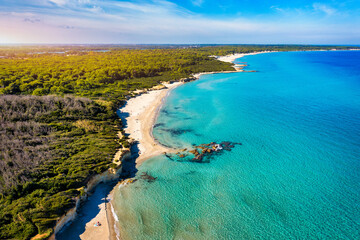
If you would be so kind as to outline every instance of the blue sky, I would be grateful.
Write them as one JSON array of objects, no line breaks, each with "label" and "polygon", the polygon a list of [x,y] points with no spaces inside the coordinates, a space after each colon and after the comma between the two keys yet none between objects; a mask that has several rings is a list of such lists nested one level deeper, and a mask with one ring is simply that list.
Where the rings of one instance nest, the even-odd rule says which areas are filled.
[{"label": "blue sky", "polygon": [[280,44],[360,44],[360,0],[328,1],[286,0],[185,0],[181,1],[151,0],[120,1],[114,0],[0,0],[0,43],[169,43],[180,44],[206,43],[229,44],[233,43]]}]

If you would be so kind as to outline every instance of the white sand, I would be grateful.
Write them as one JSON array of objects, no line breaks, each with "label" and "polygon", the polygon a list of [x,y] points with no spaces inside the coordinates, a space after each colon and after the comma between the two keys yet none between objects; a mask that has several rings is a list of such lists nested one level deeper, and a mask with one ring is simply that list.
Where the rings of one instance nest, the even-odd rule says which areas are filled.
[{"label": "white sand", "polygon": [[249,55],[254,55],[264,53],[269,53],[274,51],[264,51],[262,52],[246,53],[238,53],[230,55],[222,56],[218,57],[217,59],[224,62],[229,62],[231,63],[235,61],[235,59],[243,57]]},{"label": "white sand", "polygon": [[128,136],[138,142],[139,156],[136,161],[137,164],[141,164],[145,160],[151,157],[161,154],[165,152],[170,152],[174,150],[161,145],[156,142],[152,136],[152,130],[155,120],[158,111],[162,104],[163,99],[164,99],[169,91],[182,84],[181,82],[177,82],[170,84],[165,84],[166,89],[157,90],[153,90],[142,94],[136,97],[129,99],[124,107],[120,109],[122,113],[126,113],[130,116],[126,117],[127,127],[124,129],[126,134],[130,134]]},{"label": "white sand", "polygon": [[[81,240],[100,240],[104,239],[108,240],[110,235],[109,234],[109,228],[107,219],[107,215],[105,205],[105,203],[101,203],[101,204],[97,206],[99,207],[100,211],[93,219],[86,224],[84,233],[79,236]],[[99,221],[101,224],[101,226],[94,226],[94,224]]]}]

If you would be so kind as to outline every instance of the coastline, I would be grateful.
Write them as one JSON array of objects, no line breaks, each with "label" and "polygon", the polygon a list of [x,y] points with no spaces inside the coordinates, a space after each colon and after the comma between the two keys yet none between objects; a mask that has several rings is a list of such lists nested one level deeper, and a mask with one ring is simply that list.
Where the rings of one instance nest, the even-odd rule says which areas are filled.
[{"label": "coastline", "polygon": [[[185,82],[177,81],[179,82],[168,83],[164,83],[165,88],[152,90],[130,99],[126,103],[120,110],[121,111],[120,116],[126,123],[125,132],[129,137],[138,143],[139,152],[139,156],[136,160],[136,165],[138,166],[148,159],[166,152],[173,152],[177,150],[163,145],[154,138],[152,134],[153,127],[156,121],[157,117],[166,97],[168,96],[173,89],[185,83]],[[235,54],[217,57],[216,58],[220,61],[232,63],[237,59],[249,55],[253,55],[263,53],[268,53],[271,51],[266,51],[264,52],[260,52]],[[241,72],[246,65],[234,65],[234,71],[208,72],[204,72],[193,74],[194,81],[198,79],[203,75],[221,73],[228,73]]]},{"label": "coastline", "polygon": [[[237,53],[229,55],[224,56],[220,56],[216,58],[220,61],[231,63],[233,63],[236,59],[241,58],[245,56],[251,55],[255,55],[265,53],[271,53],[276,51],[262,51],[262,52],[244,53]],[[247,66],[246,63],[241,63],[243,64],[235,64],[234,67],[236,71],[242,72],[246,72],[246,71],[242,69]],[[249,72],[253,72],[255,71],[251,71]]]},{"label": "coastline", "polygon": [[[143,162],[152,157],[168,152],[175,152],[178,150],[167,147],[158,142],[152,135],[152,131],[158,115],[165,100],[172,90],[186,82],[185,80],[171,83],[163,83],[164,87],[156,86],[149,91],[138,91],[134,93],[140,94],[126,101],[126,103],[120,110],[119,116],[125,124],[125,133],[136,143],[139,150],[139,155],[136,160],[136,167],[139,167]],[[112,197],[116,188],[121,185],[127,185],[123,182],[116,185],[106,198],[109,202],[98,205],[100,211],[92,220],[87,223],[85,231],[80,235],[81,239],[90,240],[106,239],[115,240],[121,239],[121,236],[117,236],[118,230],[116,226],[117,220],[113,210]],[[235,59],[250,55],[271,52],[271,51],[261,52],[237,54],[215,57],[220,61],[232,63]],[[233,71],[211,72],[205,72],[193,74],[193,80],[198,80],[200,76],[208,74],[225,73],[243,72],[242,68],[247,65],[235,65]],[[102,225],[100,228],[93,225],[99,220]]]},{"label": "coastline", "polygon": [[125,133],[138,144],[139,156],[136,160],[136,165],[138,166],[146,160],[157,155],[167,152],[172,152],[176,150],[162,145],[155,140],[152,135],[152,130],[163,101],[171,90],[183,84],[183,82],[176,82],[163,84],[165,88],[157,90],[147,91],[147,92],[128,100],[125,106],[120,109],[121,113],[120,115],[124,122],[126,122]]},{"label": "coastline", "polygon": [[[164,100],[171,90],[183,84],[183,82],[173,82],[175,83],[164,84],[165,87],[161,89],[154,88],[155,90],[145,92],[128,100],[124,107],[121,110],[120,116],[121,118],[125,117],[126,126],[124,129],[126,134],[128,134],[130,138],[137,142],[139,150],[139,156],[136,160],[137,167],[138,166],[151,157],[164,153],[162,152],[170,152],[175,150],[162,145],[155,140],[152,135],[152,130],[153,126]],[[112,197],[116,188],[121,184],[127,184],[125,183],[118,183],[106,197],[106,201],[97,206],[99,210],[98,214],[85,225],[85,230],[79,237],[85,240],[96,240],[105,239],[116,240],[121,239],[118,235],[116,224],[117,220],[113,210]],[[98,227],[94,226],[95,222],[100,222],[102,226]]]}]

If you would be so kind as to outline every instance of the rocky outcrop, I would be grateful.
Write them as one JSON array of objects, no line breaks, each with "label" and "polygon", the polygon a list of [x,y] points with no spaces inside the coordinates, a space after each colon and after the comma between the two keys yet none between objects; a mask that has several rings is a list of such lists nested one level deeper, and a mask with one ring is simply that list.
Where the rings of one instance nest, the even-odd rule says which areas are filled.
[{"label": "rocky outcrop", "polygon": [[216,154],[220,154],[224,152],[225,151],[230,151],[237,145],[243,145],[240,143],[231,142],[227,141],[224,141],[220,143],[213,142],[206,144],[194,145],[192,149],[189,150],[185,149],[179,151],[174,154],[172,154],[164,153],[165,156],[171,160],[181,162],[207,163],[209,163],[212,155]]},{"label": "rocky outcrop", "polygon": [[142,94],[149,92],[147,91],[159,90],[167,88],[164,84],[166,83],[164,82],[161,83],[161,84],[153,86],[152,88],[144,89],[138,89],[132,92],[131,95],[130,97],[129,95],[129,98],[141,95]]},{"label": "rocky outcrop", "polygon": [[162,84],[158,84],[160,85],[157,85],[151,88],[150,90],[157,90],[166,89],[166,86]]},{"label": "rocky outcrop", "polygon": [[178,81],[183,82],[189,82],[193,81],[197,79],[196,77],[190,77],[186,78],[182,78]]}]

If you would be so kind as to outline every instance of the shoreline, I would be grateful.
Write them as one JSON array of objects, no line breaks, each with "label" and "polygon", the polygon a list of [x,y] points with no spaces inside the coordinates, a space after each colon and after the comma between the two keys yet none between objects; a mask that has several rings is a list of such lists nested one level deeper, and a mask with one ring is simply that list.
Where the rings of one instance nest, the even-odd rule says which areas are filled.
[{"label": "shoreline", "polygon": [[[150,158],[165,152],[173,152],[177,150],[163,145],[154,138],[152,134],[153,128],[161,109],[162,105],[164,104],[167,97],[175,88],[186,83],[187,82],[177,81],[172,83],[164,83],[165,88],[157,90],[151,90],[133,98],[130,98],[120,110],[121,112],[120,116],[122,120],[126,122],[125,133],[132,139],[138,143],[139,155],[136,161],[136,166],[140,166],[145,161]],[[266,51],[264,52],[260,52],[228,55],[224,56],[216,57],[219,61],[233,63],[234,60],[248,55],[253,55],[263,53],[268,53],[271,51]],[[242,68],[248,65],[234,65],[234,71],[207,72],[195,73],[193,76],[194,80],[198,80],[202,75],[222,73],[228,73],[243,72]]]},{"label": "shoreline", "polygon": [[183,84],[183,82],[176,82],[163,84],[165,88],[157,90],[152,90],[130,99],[127,102],[120,110],[121,112],[120,117],[125,120],[127,126],[123,129],[127,135],[138,144],[139,154],[136,160],[136,166],[140,165],[146,160],[150,158],[161,154],[165,152],[174,152],[175,149],[167,147],[161,144],[153,137],[152,133],[153,127],[164,101],[164,100],[173,89]]},{"label": "shoreline", "polygon": [[[171,91],[180,86],[184,84],[186,82],[180,82],[180,84],[170,89],[166,89],[165,97],[164,95],[160,100],[160,102],[156,109],[156,111],[154,114],[154,116],[151,121],[151,127],[149,133],[154,142],[157,144],[165,147],[172,151],[175,150],[175,149],[168,147],[160,143],[153,135],[153,131],[156,121],[165,102],[167,97],[170,95]],[[144,161],[146,160],[145,158]]]},{"label": "shoreline", "polygon": [[[119,116],[125,124],[125,133],[138,145],[139,155],[136,160],[136,167],[138,167],[149,158],[157,156],[165,152],[175,152],[178,150],[163,145],[153,137],[152,132],[155,123],[162,107],[172,90],[186,83],[184,80],[171,83],[163,83],[164,87],[160,88],[156,86],[148,91],[139,91],[140,95],[130,98],[123,107],[119,109],[120,113]],[[126,183],[117,183],[106,198],[109,202],[99,205],[99,213],[86,224],[86,230],[80,235],[81,239],[98,240],[97,236],[104,236],[100,239],[120,240],[122,236],[118,236],[119,230],[116,226],[116,218],[112,202],[114,191],[122,184],[126,185]],[[264,52],[260,52],[228,55],[224,56],[215,56],[220,61],[232,63],[235,59],[250,55],[271,52],[270,51]],[[242,68],[247,65],[234,65],[234,71],[210,72],[205,72],[193,74],[194,80],[198,80],[202,75],[210,74],[243,72]],[[103,219],[101,228],[92,226],[94,222],[100,221],[100,219]]]},{"label": "shoreline", "polygon": [[[136,160],[136,165],[138,166],[148,159],[164,152],[170,152],[175,150],[162,145],[155,140],[152,135],[152,129],[165,99],[172,89],[183,84],[182,82],[175,82],[171,84],[164,84],[165,88],[156,90],[148,91],[128,100],[124,106],[121,109],[120,119],[126,118],[125,122],[127,126],[124,128],[125,132],[132,139],[138,143],[139,152],[139,156]],[[98,205],[99,213],[86,224],[85,230],[79,237],[85,240],[98,240],[102,239],[117,240],[121,239],[119,235],[119,231],[116,225],[117,220],[115,214],[112,202],[114,191],[121,184],[127,184],[125,183],[118,183],[106,197],[107,202]],[[94,223],[98,222],[102,223],[100,227],[95,227]],[[128,113],[130,116],[125,117]]]},{"label": "shoreline", "polygon": [[[110,193],[109,195],[105,197],[105,201],[99,205],[98,206],[100,210],[98,214],[90,221],[86,223],[85,227],[85,231],[79,236],[82,239],[90,240],[107,239],[114,239],[110,237],[112,235],[111,223],[113,220],[113,216],[109,216],[108,206],[110,203],[111,198],[112,194]],[[101,222],[101,226],[97,226],[93,225],[97,222]]]}]

